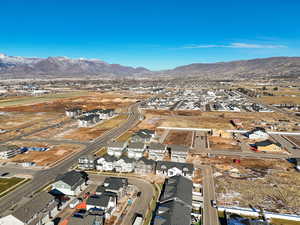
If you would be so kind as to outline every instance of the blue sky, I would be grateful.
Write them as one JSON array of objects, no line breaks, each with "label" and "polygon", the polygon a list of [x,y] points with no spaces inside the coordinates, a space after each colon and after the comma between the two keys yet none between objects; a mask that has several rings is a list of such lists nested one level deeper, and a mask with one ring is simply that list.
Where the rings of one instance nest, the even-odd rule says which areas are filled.
[{"label": "blue sky", "polygon": [[111,63],[116,63],[133,66],[143,66],[155,70],[171,68],[181,65],[198,62],[212,62],[278,56],[300,56],[300,0],[171,0],[73,0],[1,0],[0,11],[0,52],[10,55],[46,57],[51,56],[64,56],[76,58],[82,57],[89,58],[98,58]]}]

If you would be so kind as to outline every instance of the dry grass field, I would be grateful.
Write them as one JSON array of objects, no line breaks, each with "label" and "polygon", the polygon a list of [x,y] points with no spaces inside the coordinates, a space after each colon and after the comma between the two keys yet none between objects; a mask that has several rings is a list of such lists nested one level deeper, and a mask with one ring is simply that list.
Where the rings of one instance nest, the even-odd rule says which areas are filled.
[{"label": "dry grass field", "polygon": [[192,138],[193,132],[187,131],[170,131],[168,135],[164,141],[164,144],[169,144],[182,145],[188,147],[190,147],[192,143]]}]

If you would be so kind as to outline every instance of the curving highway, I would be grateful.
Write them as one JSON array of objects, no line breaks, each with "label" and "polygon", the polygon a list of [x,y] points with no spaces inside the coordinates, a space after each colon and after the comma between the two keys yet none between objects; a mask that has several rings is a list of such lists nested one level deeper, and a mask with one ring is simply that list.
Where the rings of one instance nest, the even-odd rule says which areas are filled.
[{"label": "curving highway", "polygon": [[116,138],[125,132],[129,129],[136,125],[140,118],[140,113],[138,109],[138,103],[128,108],[128,116],[127,121],[119,126],[112,129],[102,135],[86,146],[86,148],[79,152],[66,159],[59,164],[51,168],[36,172],[32,180],[14,191],[3,197],[0,202],[0,211],[2,216],[9,214],[9,209],[13,208],[19,204],[23,204],[24,197],[29,197],[42,188],[46,185],[53,181],[56,177],[58,175],[68,171],[78,160],[81,156],[92,153],[98,150],[106,145],[106,143],[112,139]]}]

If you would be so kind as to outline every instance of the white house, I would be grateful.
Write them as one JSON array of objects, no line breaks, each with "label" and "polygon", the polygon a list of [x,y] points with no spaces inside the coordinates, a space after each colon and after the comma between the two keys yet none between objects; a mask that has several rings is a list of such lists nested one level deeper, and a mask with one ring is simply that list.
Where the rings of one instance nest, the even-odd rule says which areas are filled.
[{"label": "white house", "polygon": [[166,152],[166,146],[160,143],[152,142],[151,142],[148,147],[149,157],[149,159],[156,160],[163,160],[164,157]]},{"label": "white house", "polygon": [[115,142],[111,142],[108,144],[107,151],[108,155],[112,156],[119,157],[123,154],[124,151],[125,153],[127,143],[125,142],[121,142],[113,141]]},{"label": "white house", "polygon": [[109,219],[116,207],[116,202],[115,198],[110,195],[108,195],[104,193],[105,194],[97,195],[93,195],[88,198],[86,202],[86,208],[88,211],[91,210],[102,210],[105,214],[105,218],[108,219]]},{"label": "white house", "polygon": [[256,128],[244,134],[244,135],[250,139],[261,139],[265,140],[269,138],[269,134],[266,132],[264,128],[256,127]]},{"label": "white house", "polygon": [[134,172],[135,167],[135,163],[136,163],[134,159],[130,158],[129,158],[126,156],[122,156],[121,158],[116,161],[114,165],[115,165],[115,170],[116,172],[120,172],[127,173]]},{"label": "white house", "polygon": [[141,142],[132,142],[134,143],[130,143],[127,148],[128,153],[128,157],[131,158],[139,159],[143,157],[145,150],[145,144]]},{"label": "white house", "polygon": [[181,175],[183,176],[191,179],[193,177],[194,173],[194,168],[193,164],[189,163],[185,163],[166,161],[157,161],[156,168],[156,174],[164,176],[169,177],[177,175]]},{"label": "white house", "polygon": [[115,162],[119,159],[114,156],[112,156],[107,154],[101,157],[96,160],[96,170],[101,171],[113,171],[115,168]]},{"label": "white house", "polygon": [[171,156],[171,160],[174,162],[186,162],[186,159],[188,155],[189,150],[190,149],[185,146],[177,145],[168,145],[167,149],[170,151]]},{"label": "white house", "polygon": [[75,196],[76,196],[82,191],[85,189],[87,180],[88,178],[87,174],[83,172],[79,172],[72,170],[74,171],[70,171],[57,177],[55,182],[52,185],[52,190],[55,190],[60,192],[66,195]]}]

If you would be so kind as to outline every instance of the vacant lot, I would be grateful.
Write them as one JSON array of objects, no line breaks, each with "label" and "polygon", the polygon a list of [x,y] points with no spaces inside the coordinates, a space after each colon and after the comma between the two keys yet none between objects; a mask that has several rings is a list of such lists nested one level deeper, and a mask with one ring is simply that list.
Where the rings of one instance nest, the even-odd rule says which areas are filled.
[{"label": "vacant lot", "polygon": [[260,100],[260,101],[267,104],[300,104],[300,96],[264,96],[258,99]]},{"label": "vacant lot", "polygon": [[184,112],[186,111],[178,112],[173,112],[165,110],[160,110],[156,111],[152,110],[146,110],[146,120],[140,124],[151,129],[159,126],[174,127],[183,127],[198,128],[221,129],[234,129],[233,125],[231,124],[231,120],[238,119],[242,122],[245,129],[249,129],[259,125],[262,120],[265,123],[277,123],[279,119],[292,120],[285,115],[275,112],[258,113],[248,112]]},{"label": "vacant lot", "polygon": [[215,179],[216,185],[216,190],[219,204],[224,205],[228,205],[244,207],[249,207],[250,205],[256,208],[262,207],[264,210],[279,213],[283,213],[300,214],[300,178],[298,173],[294,170],[292,165],[283,160],[260,160],[242,159],[240,164],[231,163],[233,162],[229,159],[219,159],[209,162],[214,164],[215,172],[219,173]]},{"label": "vacant lot", "polygon": [[10,159],[10,161],[19,163],[26,162],[33,162],[37,164],[39,166],[51,166],[52,164],[64,159],[74,153],[80,151],[85,147],[81,145],[69,144],[51,145],[47,143],[37,143],[26,141],[16,141],[12,143],[18,145],[16,146],[37,147],[47,147],[50,149],[44,152],[33,151],[29,151],[23,154],[20,154]]},{"label": "vacant lot", "polygon": [[182,145],[188,147],[190,147],[192,142],[192,138],[193,132],[189,131],[170,131],[168,135],[164,141],[164,144],[169,144]]},{"label": "vacant lot", "polygon": [[118,126],[122,123],[127,120],[127,115],[120,115],[111,119],[101,122],[95,126],[88,128],[78,128],[70,131],[62,138],[67,139],[85,141],[90,141],[100,136],[105,132],[113,128]]},{"label": "vacant lot", "polygon": [[211,136],[207,139],[209,140],[210,149],[215,150],[239,150],[241,149],[237,142],[236,141],[232,139],[219,137]]},{"label": "vacant lot", "polygon": [[0,196],[1,194],[1,193],[12,187],[16,185],[24,180],[24,178],[21,178],[14,177],[10,178],[0,178]]}]

